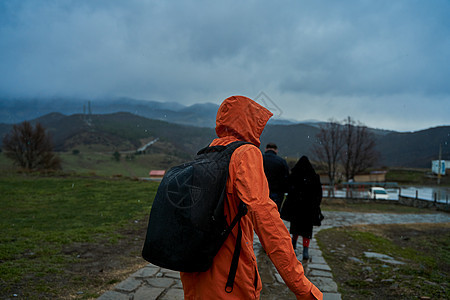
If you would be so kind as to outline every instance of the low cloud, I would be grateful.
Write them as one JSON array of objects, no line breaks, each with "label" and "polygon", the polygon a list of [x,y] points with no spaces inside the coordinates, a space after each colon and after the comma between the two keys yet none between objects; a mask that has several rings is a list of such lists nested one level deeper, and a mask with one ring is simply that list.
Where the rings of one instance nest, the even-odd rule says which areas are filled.
[{"label": "low cloud", "polygon": [[[125,96],[164,101],[176,101],[186,104],[201,102],[218,102],[230,95],[239,93],[254,98],[261,90],[278,99],[287,117],[299,119],[315,119],[341,118],[349,114],[363,122],[383,128],[407,130],[447,123],[444,114],[448,116],[450,65],[447,57],[450,52],[450,3],[446,1],[421,2],[401,1],[339,1],[287,1],[281,3],[270,1],[246,2],[174,1],[38,1],[26,0],[0,3],[0,68],[4,70],[0,76],[0,96],[13,97],[46,97],[53,96],[88,97]],[[437,113],[431,113],[431,106],[436,106]],[[410,116],[417,118],[413,123]]]}]

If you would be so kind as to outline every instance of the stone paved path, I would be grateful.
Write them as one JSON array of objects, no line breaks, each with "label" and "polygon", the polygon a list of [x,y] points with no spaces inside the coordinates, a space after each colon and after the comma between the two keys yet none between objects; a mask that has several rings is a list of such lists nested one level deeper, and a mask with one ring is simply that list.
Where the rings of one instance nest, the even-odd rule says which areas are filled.
[{"label": "stone paved path", "polygon": [[[321,227],[314,227],[314,234],[310,246],[310,261],[302,262],[307,276],[324,294],[324,300],[342,299],[337,289],[337,285],[334,281],[330,268],[325,261],[314,237],[317,232],[327,228],[359,224],[389,224],[412,223],[441,223],[450,222],[450,214],[388,214],[366,213],[332,212],[324,212],[325,219]],[[104,293],[97,299],[104,300],[147,300],[151,299],[164,300],[174,300],[183,299],[183,291],[179,273],[149,264],[147,266],[139,270],[123,281],[118,284],[111,290]],[[263,284],[263,289],[261,295],[261,300],[295,299],[294,295],[290,292],[264,252],[256,235],[254,246],[257,256],[259,269]],[[301,262],[301,241],[298,247],[298,258]]]}]

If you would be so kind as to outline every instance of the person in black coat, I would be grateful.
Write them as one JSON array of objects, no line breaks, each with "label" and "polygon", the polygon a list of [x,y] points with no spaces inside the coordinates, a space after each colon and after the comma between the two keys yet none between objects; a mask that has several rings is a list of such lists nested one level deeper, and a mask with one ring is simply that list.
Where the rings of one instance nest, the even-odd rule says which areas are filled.
[{"label": "person in black coat", "polygon": [[289,175],[289,168],[286,161],[284,159],[277,155],[278,151],[277,145],[273,143],[268,143],[266,147],[265,152],[263,155],[263,159],[264,171],[268,182],[270,194],[269,196],[277,205],[279,212],[284,198],[284,196],[287,191],[287,179]]},{"label": "person in black coat", "polygon": [[289,188],[287,198],[283,206],[281,215],[283,219],[290,221],[290,232],[292,235],[292,243],[295,250],[296,248],[297,240],[300,235],[303,239],[303,260],[309,259],[309,252],[308,252],[310,240],[312,237],[313,224],[319,226],[323,217],[320,210],[320,206],[322,198],[322,189],[319,175],[317,175],[309,160],[306,156],[302,156],[292,169],[288,179]]}]

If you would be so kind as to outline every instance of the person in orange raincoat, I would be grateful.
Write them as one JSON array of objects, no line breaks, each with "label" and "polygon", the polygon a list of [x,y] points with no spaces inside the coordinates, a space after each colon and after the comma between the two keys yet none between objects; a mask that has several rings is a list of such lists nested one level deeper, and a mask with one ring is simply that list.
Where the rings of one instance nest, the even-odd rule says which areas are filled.
[{"label": "person in orange raincoat", "polygon": [[238,211],[238,205],[241,200],[247,205],[248,213],[241,219],[242,235],[242,245],[233,289],[231,293],[226,293],[225,288],[238,233],[237,225],[228,237],[215,257],[211,268],[205,272],[181,272],[180,275],[184,291],[185,299],[259,299],[262,285],[258,272],[256,259],[253,249],[253,230],[258,235],[260,242],[286,284],[295,295],[297,299],[323,299],[323,294],[305,276],[302,264],[298,261],[292,245],[290,234],[281,219],[276,204],[269,197],[269,190],[267,180],[264,174],[262,154],[259,148],[260,144],[260,136],[272,113],[249,98],[242,96],[232,96],[223,101],[218,111],[216,121],[216,132],[218,137],[212,141],[211,146],[220,145],[225,145],[238,140],[252,142],[238,148],[231,157],[226,187],[227,197],[224,210],[229,224]]}]

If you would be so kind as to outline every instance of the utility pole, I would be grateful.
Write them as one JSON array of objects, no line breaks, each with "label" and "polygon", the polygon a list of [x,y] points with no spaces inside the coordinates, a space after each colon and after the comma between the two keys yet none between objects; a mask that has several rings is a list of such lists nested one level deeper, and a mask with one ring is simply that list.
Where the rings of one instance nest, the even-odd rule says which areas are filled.
[{"label": "utility pole", "polygon": [[440,143],[439,151],[438,166],[438,174],[437,183],[439,186],[441,179],[441,145]]}]

